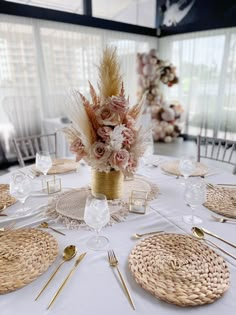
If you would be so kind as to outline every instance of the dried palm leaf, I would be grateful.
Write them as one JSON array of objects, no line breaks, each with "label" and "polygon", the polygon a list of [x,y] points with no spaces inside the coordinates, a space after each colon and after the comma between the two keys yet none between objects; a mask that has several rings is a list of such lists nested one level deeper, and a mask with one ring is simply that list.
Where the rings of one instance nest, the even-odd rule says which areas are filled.
[{"label": "dried palm leaf", "polygon": [[[75,90],[73,90],[70,96],[70,101],[68,105],[69,105],[70,109],[70,118],[72,122],[72,126],[78,133],[82,142],[85,147],[86,151],[94,141],[96,141],[96,135],[90,120],[87,114],[87,112],[80,99],[81,95]],[[88,106],[90,106],[88,101]]]},{"label": "dried palm leaf", "polygon": [[100,91],[102,101],[104,101],[107,97],[116,96],[120,94],[122,80],[120,72],[120,67],[117,56],[116,49],[107,47],[104,52],[103,55],[99,68],[99,80],[98,84]]}]

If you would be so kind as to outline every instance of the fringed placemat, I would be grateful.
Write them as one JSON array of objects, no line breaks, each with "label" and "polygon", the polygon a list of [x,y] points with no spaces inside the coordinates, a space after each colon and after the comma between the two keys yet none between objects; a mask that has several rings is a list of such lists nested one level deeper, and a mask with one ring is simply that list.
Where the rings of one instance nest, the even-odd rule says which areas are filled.
[{"label": "fringed placemat", "polygon": [[189,236],[174,234],[161,234],[147,238],[140,242],[132,251],[129,257],[129,268],[137,283],[143,288],[161,300],[184,307],[187,306],[194,306],[211,303],[222,296],[225,291],[229,288],[229,270],[223,258],[216,253],[210,248],[199,241]]},{"label": "fringed placemat", "polygon": [[9,194],[9,185],[7,184],[0,184],[0,212],[5,206],[8,207],[10,206],[16,202],[16,199]]},{"label": "fringed placemat", "polygon": [[56,258],[58,254],[58,245],[56,239],[50,234],[37,229],[19,229],[10,231],[1,236],[0,247],[0,294],[8,293],[24,286],[40,276],[44,272],[46,271]]},{"label": "fringed placemat", "polygon": [[[182,176],[182,175],[179,169],[179,160],[174,160],[176,161],[171,161],[165,162],[162,164],[161,165],[161,169],[165,172],[178,176]],[[202,163],[198,162],[196,164],[196,168],[194,172],[191,176],[202,176],[206,175],[208,171],[208,167]]]},{"label": "fringed placemat", "polygon": [[[87,196],[90,191],[90,187],[85,187],[83,188],[75,189],[65,192],[59,194],[49,202],[46,212],[46,215],[65,224],[67,228],[73,229],[74,228],[78,228],[86,225],[84,221],[83,222],[85,205]],[[155,184],[148,181],[140,177],[137,177],[132,180],[124,181],[123,198],[115,200],[110,200],[108,201],[111,217],[110,224],[117,223],[123,221],[127,217],[129,210],[129,198],[131,190],[144,190],[149,192],[148,197],[149,200],[155,199],[157,197],[159,190]]]},{"label": "fringed placemat", "polygon": [[213,185],[207,187],[207,197],[204,206],[216,213],[227,217],[236,219],[236,190],[232,188],[221,187]]}]

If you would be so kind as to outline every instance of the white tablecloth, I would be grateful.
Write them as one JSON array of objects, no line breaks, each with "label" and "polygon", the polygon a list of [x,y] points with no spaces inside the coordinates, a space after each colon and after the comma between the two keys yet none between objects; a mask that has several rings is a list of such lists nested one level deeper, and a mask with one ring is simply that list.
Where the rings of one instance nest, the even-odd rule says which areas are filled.
[{"label": "white tablecloth", "polygon": [[[45,309],[57,289],[73,265],[75,261],[66,262],[57,275],[38,301],[33,300],[61,259],[60,255],[54,264],[41,276],[30,284],[14,292],[0,296],[0,315],[31,314],[38,315],[51,314],[55,315],[76,314],[90,315],[94,314],[113,315],[128,314],[153,315],[189,314],[228,315],[235,314],[236,306],[236,261],[222,254],[228,263],[231,274],[231,283],[230,288],[223,297],[212,304],[193,308],[182,308],[160,301],[148,293],[136,284],[129,271],[127,261],[130,252],[137,242],[131,238],[133,233],[160,230],[177,233],[189,233],[191,228],[182,221],[182,215],[189,214],[190,210],[183,201],[183,189],[179,182],[179,180],[163,174],[160,168],[148,168],[146,172],[150,179],[158,184],[160,189],[160,196],[150,204],[155,210],[149,209],[145,216],[130,214],[126,221],[103,229],[101,233],[110,239],[110,248],[113,248],[118,257],[120,268],[126,279],[136,306],[136,312],[132,309],[113,270],[108,264],[106,251],[89,251],[86,247],[86,242],[94,233],[84,228],[77,230],[67,230],[61,226],[66,236],[54,234],[58,241],[61,254],[65,246],[75,244],[78,248],[79,253],[86,251],[87,255],[81,263],[71,279],[49,311]],[[204,220],[202,226],[236,243],[236,224],[223,224],[211,221],[210,217],[212,212],[202,206],[200,206],[197,214]],[[80,187],[89,183],[89,168],[81,166],[77,173],[60,176],[64,187]],[[209,182],[216,183],[222,182],[229,183],[236,183],[236,177],[230,174],[220,172],[216,175],[208,178]],[[27,201],[27,205],[35,207],[47,202],[47,197],[30,197]],[[214,242],[236,255],[236,250],[221,242],[214,239]],[[0,183],[7,183],[10,175],[0,176]],[[18,203],[7,210],[9,214],[19,207]],[[30,219],[18,222],[18,226],[28,223]],[[56,227],[61,227],[57,223]]]}]

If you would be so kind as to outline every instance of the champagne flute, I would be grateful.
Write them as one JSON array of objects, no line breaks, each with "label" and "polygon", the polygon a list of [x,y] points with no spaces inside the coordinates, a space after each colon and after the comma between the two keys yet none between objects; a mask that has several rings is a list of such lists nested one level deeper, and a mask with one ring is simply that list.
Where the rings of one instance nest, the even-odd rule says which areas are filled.
[{"label": "champagne flute", "polygon": [[109,222],[110,218],[110,214],[107,199],[105,195],[101,194],[93,194],[89,195],[88,196],[86,202],[84,216],[84,220],[87,225],[92,228],[96,231],[96,236],[94,236],[88,240],[87,245],[90,249],[95,250],[100,250],[106,247],[109,242],[107,238],[103,236],[99,236],[99,233],[102,228],[103,227]]},{"label": "champagne flute", "polygon": [[40,151],[36,153],[36,169],[44,174],[45,181],[46,183],[46,177],[48,172],[52,165],[52,160],[49,152],[45,151]]},{"label": "champagne flute", "polygon": [[11,176],[10,185],[10,195],[11,195],[21,202],[22,206],[22,209],[17,210],[16,213],[23,214],[28,213],[28,210],[30,210],[30,208],[25,208],[25,206],[24,205],[26,200],[29,196],[31,192],[31,182],[28,176],[23,173],[19,172],[16,173],[15,173]]},{"label": "champagne flute", "polygon": [[205,181],[201,178],[197,177],[193,178],[188,179],[184,194],[184,199],[187,205],[189,205],[192,210],[192,214],[187,216],[184,216],[183,219],[184,222],[193,226],[202,223],[202,221],[200,217],[194,216],[194,211],[197,207],[205,202],[206,196],[206,185]]}]

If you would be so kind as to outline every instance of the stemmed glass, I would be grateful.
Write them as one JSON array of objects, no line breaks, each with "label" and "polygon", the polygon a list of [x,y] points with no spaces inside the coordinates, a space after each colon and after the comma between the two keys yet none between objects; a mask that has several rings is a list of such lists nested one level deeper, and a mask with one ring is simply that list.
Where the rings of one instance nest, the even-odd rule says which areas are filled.
[{"label": "stemmed glass", "polygon": [[104,226],[109,222],[110,218],[110,214],[107,199],[105,195],[101,194],[92,194],[87,197],[85,208],[84,217],[84,219],[85,223],[96,231],[96,236],[94,236],[90,239],[88,240],[87,244],[90,249],[97,250],[103,249],[110,242],[107,238],[103,236],[99,236],[99,233]]},{"label": "stemmed glass", "polygon": [[22,203],[22,209],[17,210],[16,213],[23,214],[25,214],[31,208],[25,208],[24,205],[26,200],[29,196],[31,192],[31,182],[28,176],[23,173],[19,172],[17,172],[12,175],[10,183],[10,194]]},{"label": "stemmed glass", "polygon": [[205,181],[201,178],[197,177],[193,178],[188,179],[187,184],[185,188],[184,197],[186,204],[190,206],[192,210],[192,214],[187,216],[184,216],[183,219],[185,223],[190,224],[193,226],[202,222],[201,218],[194,216],[194,211],[198,206],[203,204],[205,202],[206,196],[206,185]]},{"label": "stemmed glass", "polygon": [[52,165],[52,160],[50,155],[49,152],[45,151],[41,151],[36,153],[36,169],[44,174],[45,181],[46,181],[46,177],[47,173],[51,167]]},{"label": "stemmed glass", "polygon": [[185,157],[185,156],[181,158],[179,162],[179,170],[182,175],[183,175],[184,179],[184,183],[185,183],[189,176],[193,174],[195,170],[196,166],[195,162],[194,161],[193,157]]}]

